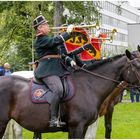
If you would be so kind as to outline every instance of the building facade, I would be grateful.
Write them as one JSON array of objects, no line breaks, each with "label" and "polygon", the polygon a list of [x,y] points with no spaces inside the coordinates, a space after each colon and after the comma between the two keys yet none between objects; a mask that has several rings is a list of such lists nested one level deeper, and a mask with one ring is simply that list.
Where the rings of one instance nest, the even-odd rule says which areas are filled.
[{"label": "building facade", "polygon": [[128,24],[133,24],[140,23],[140,11],[137,9],[131,6],[130,6],[128,2],[110,1],[94,1],[94,3],[98,3],[100,10],[99,11],[101,15],[100,17],[101,27],[101,31],[106,33],[111,31],[113,28],[117,29],[118,32],[116,36],[114,36],[113,41],[111,44],[110,41],[106,41],[106,42],[102,47],[102,51],[103,55],[107,56],[112,56],[117,54],[124,53],[125,49],[128,48],[136,48],[136,46],[129,46],[128,35]]}]

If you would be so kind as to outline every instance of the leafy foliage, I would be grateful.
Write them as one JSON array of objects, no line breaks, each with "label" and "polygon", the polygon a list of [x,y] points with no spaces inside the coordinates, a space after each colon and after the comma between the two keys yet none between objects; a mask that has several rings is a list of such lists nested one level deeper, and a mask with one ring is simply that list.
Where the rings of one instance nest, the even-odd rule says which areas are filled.
[{"label": "leafy foliage", "polygon": [[85,22],[87,23],[92,22],[98,18],[99,14],[99,13],[94,5],[93,1],[74,1],[68,2],[70,1],[65,1],[65,5],[67,9],[68,8],[70,12],[70,15],[72,15],[69,19],[69,23],[80,23],[84,21],[85,20],[86,20]]},{"label": "leafy foliage", "polygon": [[[34,30],[32,27],[32,22],[34,18],[40,14],[40,12],[38,6],[40,3],[41,7],[41,11],[42,13],[53,27],[54,22],[52,18],[55,12],[55,6],[53,1],[0,1],[0,32],[1,39],[0,40],[0,61],[3,61],[3,63],[8,62],[10,63],[15,71],[18,70],[27,70],[28,68],[28,62],[32,61],[32,49],[33,41],[35,37]],[[98,13],[92,1],[63,1],[62,3],[64,8],[63,11],[65,8],[69,9],[70,15],[68,19],[68,23],[79,23],[83,21],[83,17],[85,17],[86,21],[90,21],[94,19],[94,18],[98,16]],[[61,15],[62,17],[62,23],[66,22],[66,18]],[[58,19],[53,19],[56,20]]]}]

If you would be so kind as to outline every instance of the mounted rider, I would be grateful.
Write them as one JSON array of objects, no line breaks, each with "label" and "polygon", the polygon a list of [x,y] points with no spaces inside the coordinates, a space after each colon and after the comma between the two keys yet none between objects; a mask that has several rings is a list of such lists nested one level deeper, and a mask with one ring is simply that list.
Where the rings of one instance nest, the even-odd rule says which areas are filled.
[{"label": "mounted rider", "polygon": [[[66,124],[63,122],[59,122],[58,119],[58,110],[59,106],[60,98],[63,94],[63,86],[61,80],[62,77],[65,76],[70,75],[70,72],[66,66],[65,67],[64,61],[72,67],[75,67],[76,65],[75,61],[67,55],[65,55],[65,53],[62,54],[63,51],[61,49],[65,48],[63,43],[70,38],[71,38],[71,32],[73,31],[74,25],[69,25],[66,31],[60,35],[58,35],[54,37],[49,37],[48,34],[50,30],[48,23],[44,17],[45,16],[39,15],[41,16],[36,17],[33,22],[33,26],[36,32],[36,40],[34,44],[35,49],[39,59],[39,63],[37,68],[36,68],[34,73],[36,78],[42,80],[45,85],[49,88],[49,92],[51,92],[53,96],[54,95],[50,105],[51,113],[50,127],[55,127],[59,124],[60,126]],[[71,56],[76,55],[81,52],[87,48],[89,44],[87,44],[75,50],[75,51],[70,54]]]},{"label": "mounted rider", "polygon": [[[34,47],[38,56],[39,60],[39,62],[38,66],[35,71],[35,77],[43,81],[43,83],[51,90],[48,92],[52,92],[52,95],[54,95],[53,99],[52,99],[50,107],[51,111],[51,114],[50,127],[53,127],[58,125],[62,125],[66,124],[63,122],[59,122],[57,116],[58,118],[58,111],[60,99],[63,93],[63,86],[61,80],[62,77],[66,75],[69,75],[70,73],[67,69],[63,64],[63,59],[62,59],[58,49],[58,46],[64,43],[64,41],[65,41],[70,38],[70,33],[72,32],[74,25],[69,25],[68,29],[67,27],[67,32],[64,32],[63,34],[53,37],[49,37],[48,34],[50,31],[50,29],[48,23],[44,17],[45,16],[39,15],[41,16],[36,17],[33,22],[33,26],[36,32],[36,40],[34,44]],[[76,64],[72,59],[70,63],[72,67],[73,66],[76,65]]]}]

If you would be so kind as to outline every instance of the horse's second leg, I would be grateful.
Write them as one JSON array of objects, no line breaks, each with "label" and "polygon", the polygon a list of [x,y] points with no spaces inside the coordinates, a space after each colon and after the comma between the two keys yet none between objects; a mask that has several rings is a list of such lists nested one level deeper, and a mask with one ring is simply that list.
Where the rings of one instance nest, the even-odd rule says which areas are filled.
[{"label": "horse's second leg", "polygon": [[22,128],[15,120],[11,120],[13,124],[13,138],[16,139],[22,139]]},{"label": "horse's second leg", "polygon": [[0,122],[0,138],[1,140],[3,136],[6,129],[7,123],[9,122],[1,121]]},{"label": "horse's second leg", "polygon": [[72,126],[69,126],[68,133],[68,138],[71,139],[84,139],[84,129],[83,125],[79,125],[75,126],[76,125]]},{"label": "horse's second leg", "polygon": [[34,139],[42,139],[41,133],[37,132],[34,132],[33,140]]},{"label": "horse's second leg", "polygon": [[89,126],[88,127],[88,128],[85,135],[85,139],[95,139],[96,137],[96,133],[98,125],[99,119],[96,120],[96,121]]},{"label": "horse's second leg", "polygon": [[104,118],[105,116],[105,137],[106,139],[110,139],[111,138],[112,124],[112,117],[114,109],[114,104],[111,104],[108,109],[108,111],[105,115]]}]

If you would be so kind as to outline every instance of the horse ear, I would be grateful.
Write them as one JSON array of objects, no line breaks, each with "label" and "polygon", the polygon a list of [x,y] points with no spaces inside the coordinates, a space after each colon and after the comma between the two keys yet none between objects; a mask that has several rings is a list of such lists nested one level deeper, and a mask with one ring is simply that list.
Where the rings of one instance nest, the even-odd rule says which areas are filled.
[{"label": "horse ear", "polygon": [[125,53],[128,58],[131,59],[131,54],[129,50],[126,50]]},{"label": "horse ear", "polygon": [[138,45],[138,50],[140,53],[140,45]]}]

